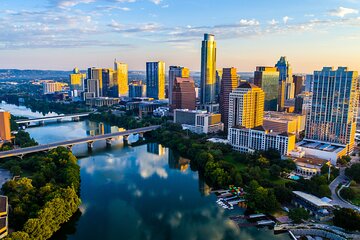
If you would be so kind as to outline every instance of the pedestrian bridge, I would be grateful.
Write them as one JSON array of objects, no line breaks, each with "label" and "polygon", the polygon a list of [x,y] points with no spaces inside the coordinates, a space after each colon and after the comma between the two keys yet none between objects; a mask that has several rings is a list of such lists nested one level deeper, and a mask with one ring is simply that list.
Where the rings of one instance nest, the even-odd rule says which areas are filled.
[{"label": "pedestrian bridge", "polygon": [[34,123],[38,122],[43,123],[46,121],[55,120],[61,120],[65,118],[71,118],[75,120],[77,120],[81,117],[86,117],[90,115],[92,113],[90,112],[84,112],[86,113],[71,114],[54,116],[37,118],[29,119],[21,119],[14,121],[18,124],[27,124]]},{"label": "pedestrian bridge", "polygon": [[32,147],[23,148],[0,152],[0,158],[12,157],[15,156],[22,157],[28,154],[46,151],[60,147],[66,147],[70,150],[75,145],[87,143],[89,149],[92,149],[93,143],[97,141],[106,140],[107,144],[111,144],[112,139],[118,137],[123,136],[125,141],[127,141],[129,135],[139,134],[141,137],[145,132],[149,132],[157,129],[161,126],[159,125],[152,126],[141,128],[136,129],[128,130],[121,132],[112,133],[101,135],[85,137],[85,138],[76,139],[53,143],[34,146]]}]

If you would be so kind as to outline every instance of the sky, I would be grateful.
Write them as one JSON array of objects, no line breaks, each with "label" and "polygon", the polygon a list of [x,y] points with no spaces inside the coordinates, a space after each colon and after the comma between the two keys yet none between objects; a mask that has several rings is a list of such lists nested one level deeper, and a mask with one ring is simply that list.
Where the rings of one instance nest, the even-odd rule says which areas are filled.
[{"label": "sky", "polygon": [[144,70],[146,61],[165,61],[167,66],[178,65],[189,67],[193,71],[198,71],[200,67],[201,42],[205,33],[213,33],[217,42],[217,68],[235,67],[240,71],[248,72],[255,70],[256,66],[274,66],[280,56],[286,56],[296,73],[309,73],[320,69],[324,66],[347,66],[352,70],[360,70],[360,0],[142,0],[0,0],[0,68],[70,70],[76,66],[83,70],[89,67],[113,67],[114,59],[128,64],[130,70]]}]

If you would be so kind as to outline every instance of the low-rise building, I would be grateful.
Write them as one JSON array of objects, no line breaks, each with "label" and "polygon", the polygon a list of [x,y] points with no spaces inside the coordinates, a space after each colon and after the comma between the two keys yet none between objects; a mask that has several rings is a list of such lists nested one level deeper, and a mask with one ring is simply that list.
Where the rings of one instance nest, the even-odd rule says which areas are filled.
[{"label": "low-rise building", "polygon": [[347,150],[346,146],[340,144],[336,144],[318,141],[312,140],[304,140],[298,143],[297,144],[298,149],[299,147],[305,152],[305,156],[308,157],[320,158],[326,160],[330,160],[332,165],[336,165],[337,159],[338,159],[347,154]]},{"label": "low-rise building", "polygon": [[228,136],[229,143],[232,145],[233,149],[242,152],[253,152],[256,150],[260,150],[265,151],[271,149],[275,149],[279,151],[281,155],[286,155],[295,148],[295,135],[286,132],[282,133],[267,131],[261,126],[250,129],[242,127],[233,127],[229,129]]},{"label": "low-rise building", "polygon": [[312,176],[321,174],[321,169],[327,162],[326,160],[315,158],[308,158],[302,157],[304,158],[293,158],[293,160],[296,165],[297,169],[296,168],[296,173],[305,176],[312,177]]},{"label": "low-rise building", "polygon": [[309,212],[309,213],[317,219],[321,221],[325,221],[330,220],[333,216],[332,211],[334,207],[332,205],[313,195],[299,191],[293,191],[293,199],[292,201],[295,206],[303,208]]},{"label": "low-rise building", "polygon": [[218,132],[224,130],[224,125],[221,121],[221,114],[208,113],[207,111],[199,110],[177,109],[174,112],[174,122],[182,125],[183,129],[187,129],[195,133],[200,134],[205,133],[205,134]]},{"label": "low-rise building", "polygon": [[105,97],[101,97],[99,98],[94,98],[86,99],[86,105],[98,107],[108,106],[112,106],[116,104],[119,104],[120,100],[119,98],[111,98]]}]

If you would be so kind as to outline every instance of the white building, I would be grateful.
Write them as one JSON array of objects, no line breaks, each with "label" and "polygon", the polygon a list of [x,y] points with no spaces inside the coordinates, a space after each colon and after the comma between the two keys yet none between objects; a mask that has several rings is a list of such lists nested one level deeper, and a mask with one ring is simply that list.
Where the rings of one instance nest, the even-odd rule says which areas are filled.
[{"label": "white building", "polygon": [[52,82],[48,81],[50,82],[43,82],[43,94],[49,94],[62,91],[64,86],[66,85],[66,84],[58,82]]},{"label": "white building", "polygon": [[257,127],[252,129],[239,127],[234,127],[229,129],[228,139],[234,150],[242,152],[253,152],[256,150],[264,150],[275,149],[279,151],[281,155],[286,155],[294,149],[295,143],[295,135],[286,133],[278,133],[266,131],[263,127]]}]

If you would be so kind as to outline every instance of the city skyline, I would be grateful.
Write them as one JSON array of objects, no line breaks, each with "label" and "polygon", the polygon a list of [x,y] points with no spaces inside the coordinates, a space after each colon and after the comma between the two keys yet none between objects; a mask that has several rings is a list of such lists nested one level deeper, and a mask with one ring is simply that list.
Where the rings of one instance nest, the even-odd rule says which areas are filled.
[{"label": "city skyline", "polygon": [[[0,19],[3,35],[0,39],[0,51],[3,57],[0,61],[2,68],[71,70],[76,66],[82,69],[92,66],[102,67],[111,66],[111,59],[116,58],[129,65],[129,70],[145,70],[145,62],[162,60],[168,65],[183,65],[193,71],[200,71],[201,40],[204,33],[215,34],[218,49],[217,68],[235,67],[241,72],[253,72],[257,66],[274,66],[280,56],[287,56],[293,68],[293,73],[310,73],[325,66],[347,66],[353,70],[358,70],[360,47],[357,43],[360,37],[356,30],[360,25],[359,9],[360,2],[352,0],[336,1],[302,1],[301,6],[293,2],[287,2],[287,8],[282,7],[284,1],[276,0],[269,3],[265,1],[248,2],[231,0],[224,4],[220,4],[216,1],[205,2],[202,0],[194,2],[189,0],[124,0],[120,1],[104,0],[42,0],[34,2],[17,0],[0,4]],[[187,13],[179,15],[179,12]]]}]

